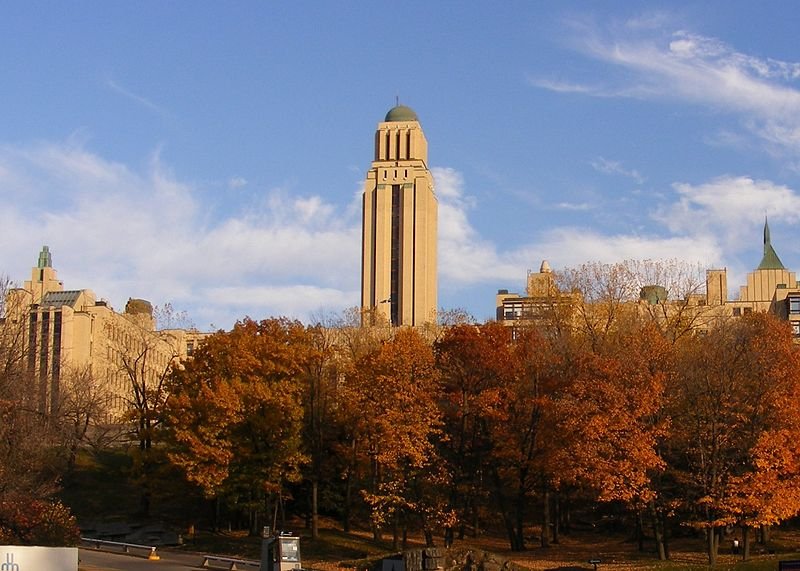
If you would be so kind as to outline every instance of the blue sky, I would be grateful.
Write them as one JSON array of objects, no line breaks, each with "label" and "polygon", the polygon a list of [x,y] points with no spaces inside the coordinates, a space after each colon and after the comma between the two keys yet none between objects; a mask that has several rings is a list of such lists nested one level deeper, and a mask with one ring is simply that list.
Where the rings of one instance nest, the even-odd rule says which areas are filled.
[{"label": "blue sky", "polygon": [[360,240],[360,192],[371,161],[374,129],[398,97],[417,112],[426,135],[440,206],[439,303],[445,309],[463,308],[481,321],[493,316],[497,288],[523,291],[526,273],[547,259],[555,270],[591,261],[613,262],[628,259],[679,259],[709,267],[728,267],[731,294],[760,260],[763,219],[768,214],[773,244],[787,267],[800,270],[800,241],[795,239],[800,215],[800,10],[794,2],[382,2],[19,2],[5,3],[0,20],[0,110],[0,272],[18,282],[26,280],[43,244],[50,245],[56,270],[68,289],[89,287],[119,310],[131,296],[186,310],[199,328],[231,326],[238,318],[285,315],[306,320],[359,304]]}]

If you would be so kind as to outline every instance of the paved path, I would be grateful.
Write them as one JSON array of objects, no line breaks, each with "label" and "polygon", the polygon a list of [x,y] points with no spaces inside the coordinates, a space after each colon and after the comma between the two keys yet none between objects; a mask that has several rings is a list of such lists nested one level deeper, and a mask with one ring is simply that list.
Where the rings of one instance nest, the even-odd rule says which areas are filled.
[{"label": "paved path", "polygon": [[[79,566],[82,571],[184,571],[206,569],[202,567],[203,555],[198,553],[189,553],[158,550],[160,561],[148,561],[146,552],[139,556],[81,547],[79,551]],[[242,567],[243,570],[254,570],[256,567]],[[215,567],[220,570],[227,569],[226,567]]]}]

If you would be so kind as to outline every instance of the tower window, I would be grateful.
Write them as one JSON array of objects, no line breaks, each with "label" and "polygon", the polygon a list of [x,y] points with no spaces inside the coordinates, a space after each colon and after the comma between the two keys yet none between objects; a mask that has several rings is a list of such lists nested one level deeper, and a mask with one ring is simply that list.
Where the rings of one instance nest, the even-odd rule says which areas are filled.
[{"label": "tower window", "polygon": [[401,219],[401,189],[400,185],[392,185],[391,228],[391,263],[390,286],[390,318],[392,325],[396,325],[400,324],[399,313],[400,287],[400,257]]}]

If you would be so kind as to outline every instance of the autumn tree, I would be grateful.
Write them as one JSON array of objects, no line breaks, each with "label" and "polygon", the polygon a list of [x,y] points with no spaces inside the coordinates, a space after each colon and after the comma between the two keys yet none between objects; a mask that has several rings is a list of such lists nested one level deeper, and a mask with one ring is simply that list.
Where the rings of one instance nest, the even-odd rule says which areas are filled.
[{"label": "autumn tree", "polygon": [[459,517],[459,536],[463,538],[466,524],[471,524],[474,534],[478,531],[480,509],[488,492],[484,478],[489,476],[484,472],[491,446],[484,413],[487,396],[512,379],[514,368],[510,347],[510,329],[494,322],[481,325],[459,324],[446,329],[442,337],[435,344],[436,363],[441,375],[442,393],[440,404],[448,437],[442,444],[443,453],[452,467],[453,475],[449,498]]},{"label": "autumn tree", "polygon": [[531,500],[538,497],[542,500],[543,512],[538,520],[542,522],[542,546],[549,546],[549,496],[556,480],[555,475],[561,469],[555,463],[555,454],[560,442],[560,436],[555,431],[557,423],[554,399],[561,390],[562,379],[559,360],[540,330],[531,327],[519,329],[508,349],[512,367],[511,376],[494,388],[484,392],[482,403],[490,446],[486,470],[493,485],[493,496],[501,512],[512,550],[526,549],[524,530],[530,519]]},{"label": "autumn tree", "polygon": [[432,544],[434,529],[450,523],[451,513],[438,490],[447,484],[447,473],[437,455],[435,444],[441,432],[441,422],[437,402],[439,391],[439,378],[435,367],[432,349],[414,329],[397,329],[393,337],[359,359],[343,382],[341,403],[346,406],[353,452],[369,478],[361,493],[370,508],[375,535],[388,523],[400,526],[417,524],[424,534],[428,544]]},{"label": "autumn tree", "polygon": [[[380,348],[381,344],[390,339],[396,330],[374,310],[364,310],[354,307],[346,310],[340,315],[317,320],[325,323],[328,330],[332,331],[335,338],[333,342],[336,347],[339,372],[341,378],[354,377],[357,363]],[[358,502],[358,489],[360,485],[361,470],[358,446],[359,442],[354,433],[357,423],[352,416],[353,411],[342,391],[337,391],[333,421],[340,433],[331,445],[334,460],[338,461],[340,474],[344,485],[342,502],[344,532],[349,532]],[[370,322],[370,326],[363,325]]]},{"label": "autumn tree", "polygon": [[79,367],[64,367],[61,377],[58,402],[53,414],[56,418],[61,441],[60,445],[66,457],[65,475],[70,476],[74,467],[78,451],[81,446],[103,447],[120,439],[122,430],[114,424],[109,422],[112,395],[108,384],[94,375],[89,366]]},{"label": "autumn tree", "polygon": [[[546,325],[553,339],[556,332],[561,342],[552,346],[562,357],[565,376],[569,381],[562,405],[572,408],[563,418],[572,425],[564,428],[586,452],[570,457],[584,480],[590,475],[591,486],[603,501],[621,501],[641,516],[649,513],[660,559],[668,558],[667,517],[674,507],[676,490],[670,485],[672,475],[662,457],[670,422],[665,390],[674,375],[674,356],[678,343],[692,343],[697,327],[714,326],[714,307],[706,303],[703,291],[704,281],[700,267],[675,260],[627,260],[613,264],[589,263],[557,273],[556,283],[560,291],[569,292],[574,312]],[[616,477],[618,493],[609,494],[606,488]],[[633,440],[614,437],[627,431],[636,436]],[[602,454],[614,451],[617,459],[611,462]],[[617,462],[625,460],[633,470],[626,470]]]},{"label": "autumn tree", "polygon": [[653,517],[654,531],[660,558],[665,559],[667,555],[662,521],[659,517],[659,478],[666,465],[661,455],[661,446],[669,428],[669,418],[663,413],[665,390],[671,377],[672,365],[671,346],[654,324],[646,322],[640,327],[618,333],[622,337],[606,347],[624,347],[624,351],[595,352],[586,350],[575,356],[572,369],[565,371],[564,383],[557,399],[557,419],[562,444],[558,452],[559,477],[565,481],[593,490],[599,502],[619,502],[635,513],[647,507]]},{"label": "autumn tree", "polygon": [[605,342],[613,342],[615,333],[636,327],[636,322],[643,317],[657,326],[671,342],[693,333],[699,324],[704,324],[712,311],[702,295],[705,284],[700,267],[677,260],[627,260],[611,264],[591,262],[556,272],[555,283],[561,293],[572,295],[572,323],[595,351],[602,350]]},{"label": "autumn tree", "polygon": [[79,533],[74,517],[55,497],[59,487],[58,477],[61,467],[54,459],[53,450],[58,450],[59,438],[56,420],[40,411],[33,391],[34,377],[27,365],[24,340],[26,320],[24,297],[6,278],[0,277],[0,456],[3,460],[0,464],[0,542],[6,544],[73,545],[77,543]]},{"label": "autumn tree", "polygon": [[309,346],[307,356],[303,361],[305,369],[302,398],[304,409],[304,428],[303,432],[305,448],[310,458],[305,470],[309,484],[309,515],[312,538],[316,539],[319,535],[319,506],[320,484],[335,482],[337,478],[336,467],[341,464],[333,454],[336,446],[337,430],[335,411],[338,402],[337,385],[347,365],[342,347],[337,342],[340,338],[340,328],[326,321],[327,326],[320,324],[307,328]]},{"label": "autumn tree", "polygon": [[709,563],[713,565],[716,560],[721,528],[738,523],[745,531],[759,524],[774,524],[796,514],[800,508],[796,488],[800,471],[797,443],[800,439],[796,400],[800,387],[799,358],[787,324],[768,314],[753,314],[717,327],[691,345],[687,345],[681,356],[679,381],[674,388],[673,416],[675,427],[672,446],[675,452],[671,460],[683,473],[687,522],[706,532]]},{"label": "autumn tree", "polygon": [[182,369],[174,370],[168,385],[172,396],[167,410],[172,449],[168,457],[210,498],[224,499],[232,506],[241,508],[248,514],[251,534],[258,534],[262,518],[281,507],[288,483],[300,480],[300,468],[307,460],[301,449],[303,422],[303,381],[308,369],[307,359],[312,349],[308,332],[299,322],[282,319],[269,319],[258,322],[247,319],[237,323],[230,332],[219,332],[207,338]]},{"label": "autumn tree", "polygon": [[118,393],[124,403],[124,409],[115,411],[130,429],[130,438],[139,444],[134,454],[133,474],[141,489],[140,510],[143,515],[149,515],[152,492],[156,471],[160,463],[153,457],[159,454],[153,447],[163,423],[164,411],[169,395],[166,382],[180,354],[171,332],[154,331],[154,323],[149,303],[141,300],[129,300],[124,315],[106,322],[106,332],[109,345],[108,378],[118,379]]}]

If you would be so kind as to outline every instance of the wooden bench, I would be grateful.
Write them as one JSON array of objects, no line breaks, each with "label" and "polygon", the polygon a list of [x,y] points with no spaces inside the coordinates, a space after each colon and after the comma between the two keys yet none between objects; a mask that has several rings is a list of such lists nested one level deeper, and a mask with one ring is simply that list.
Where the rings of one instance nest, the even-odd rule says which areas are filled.
[{"label": "wooden bench", "polygon": [[235,571],[240,570],[238,566],[261,567],[261,561],[248,560],[214,555],[204,555],[202,567],[207,568],[211,568],[211,563],[216,563],[226,565],[229,571]]}]

